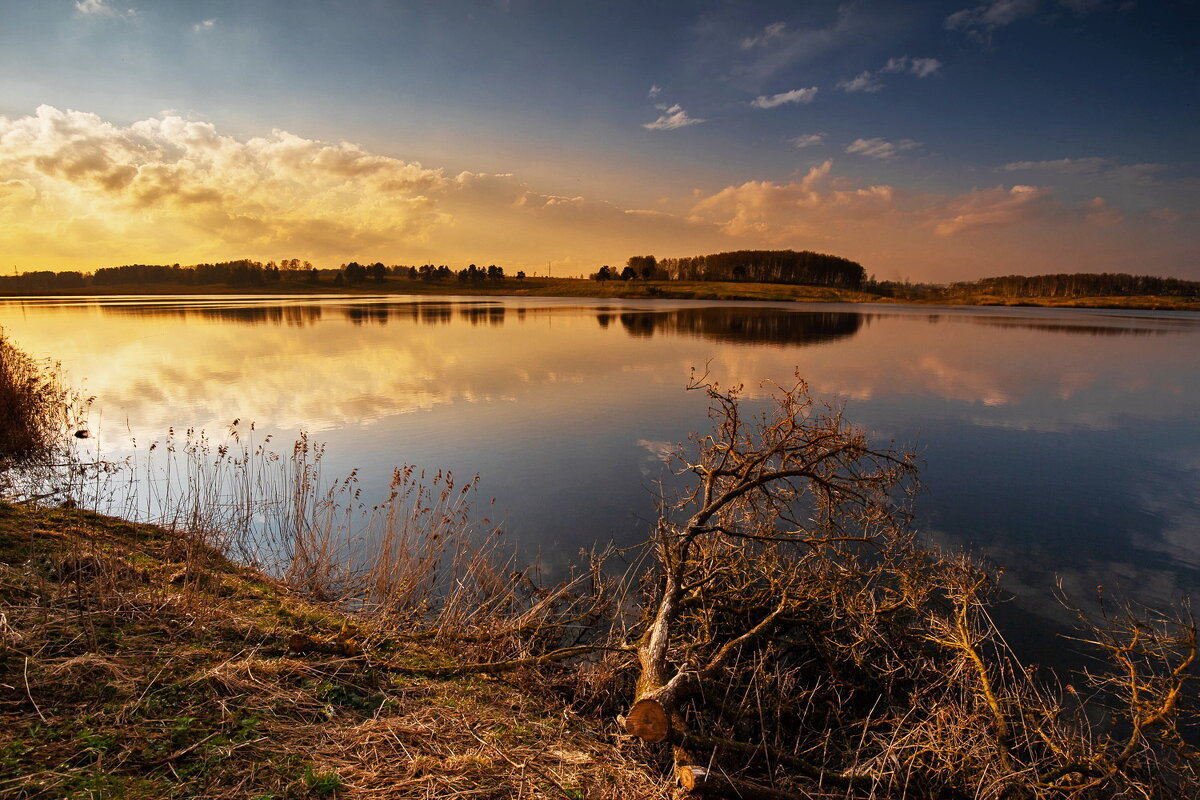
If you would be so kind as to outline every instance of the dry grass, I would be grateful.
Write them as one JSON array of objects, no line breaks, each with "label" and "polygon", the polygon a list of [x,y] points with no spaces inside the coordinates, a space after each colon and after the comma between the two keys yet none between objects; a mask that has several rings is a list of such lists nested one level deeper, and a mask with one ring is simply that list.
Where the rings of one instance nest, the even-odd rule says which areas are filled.
[{"label": "dry grass", "polygon": [[[487,677],[437,678],[437,667],[454,662],[454,654],[332,606],[301,598],[280,583],[163,529],[127,523],[87,512],[0,505],[0,722],[0,796],[17,798],[318,797],[423,798],[664,797],[660,783],[644,771],[639,750],[598,723],[582,719],[552,700]],[[296,646],[297,637],[328,648]]]}]

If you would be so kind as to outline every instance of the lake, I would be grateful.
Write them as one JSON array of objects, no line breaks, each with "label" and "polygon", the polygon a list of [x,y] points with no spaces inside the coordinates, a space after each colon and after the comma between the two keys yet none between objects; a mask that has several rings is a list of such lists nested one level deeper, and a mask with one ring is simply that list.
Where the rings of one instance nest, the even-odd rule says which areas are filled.
[{"label": "lake", "polygon": [[1154,605],[1175,601],[1200,587],[1200,314],[1134,311],[444,297],[219,297],[30,298],[0,302],[0,324],[19,348],[63,362],[70,381],[97,398],[91,424],[103,453],[116,458],[176,430],[195,427],[219,436],[235,419],[255,421],[256,437],[272,436],[284,451],[302,429],[327,445],[324,470],[332,476],[358,468],[368,495],[381,491],[398,463],[480,477],[480,514],[502,523],[512,539],[554,573],[596,542],[639,543],[655,513],[653,484],[665,475],[664,451],[709,426],[701,393],[684,391],[692,368],[705,369],[723,384],[740,383],[755,402],[768,395],[764,381],[788,382],[797,371],[819,397],[846,403],[846,417],[868,429],[879,445],[893,440],[920,453],[925,490],[918,499],[919,525],[940,544],[969,550],[1005,568],[1004,586],[1015,598],[1000,609],[1022,651],[1048,660],[1048,634],[1071,616],[1049,599],[1056,581],[1085,604],[1097,589]]}]

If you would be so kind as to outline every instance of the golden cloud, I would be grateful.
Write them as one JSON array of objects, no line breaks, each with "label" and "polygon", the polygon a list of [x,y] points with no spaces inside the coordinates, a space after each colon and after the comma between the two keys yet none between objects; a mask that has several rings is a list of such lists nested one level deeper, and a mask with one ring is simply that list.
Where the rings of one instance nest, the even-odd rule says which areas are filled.
[{"label": "golden cloud", "polygon": [[959,233],[983,227],[1006,226],[1043,218],[1057,213],[1059,206],[1053,198],[1051,190],[1039,187],[1016,185],[1007,190],[1002,187],[972,192],[952,198],[935,210],[934,232],[940,236],[952,236]]},{"label": "golden cloud", "polygon": [[753,181],[726,188],[697,202],[691,211],[694,218],[715,221],[725,233],[734,236],[759,235],[773,241],[781,241],[801,236],[829,236],[832,227],[851,221],[857,223],[889,216],[896,209],[897,191],[892,187],[879,185],[862,188],[842,188],[835,179],[831,179],[832,161],[828,160],[813,168],[799,181],[783,185],[765,181]]},{"label": "golden cloud", "polygon": [[22,237],[28,242],[82,220],[91,220],[91,234],[128,244],[153,227],[157,253],[181,245],[190,250],[220,254],[239,247],[295,247],[307,253],[329,255],[393,241],[421,241],[450,219],[427,194],[449,184],[441,171],[367,152],[352,143],[328,144],[280,131],[244,142],[218,134],[213,125],[170,115],[118,127],[93,114],[41,106],[33,116],[0,120],[0,209],[8,222],[21,209],[27,229],[7,236],[9,246]]},{"label": "golden cloud", "polygon": [[314,141],[283,130],[244,140],[221,134],[214,125],[169,114],[121,126],[90,113],[40,106],[32,116],[0,119],[0,249],[21,269],[92,268],[130,262],[191,263],[242,258],[301,257],[325,266],[353,259],[407,263],[498,264],[511,271],[555,264],[554,274],[583,274],[642,252],[668,257],[743,248],[781,247],[820,250],[856,259],[881,278],[958,279],[1015,271],[1138,271],[1146,253],[1154,252],[1158,272],[1186,274],[1194,263],[1195,227],[1170,223],[1170,211],[1127,218],[1100,197],[1078,208],[1065,208],[1049,186],[1000,186],[957,194],[908,191],[891,185],[860,182],[836,175],[829,159],[789,182],[751,181],[696,193],[690,201],[668,201],[658,210],[630,209],[592,198],[531,187],[511,173],[446,172],[351,144]]}]

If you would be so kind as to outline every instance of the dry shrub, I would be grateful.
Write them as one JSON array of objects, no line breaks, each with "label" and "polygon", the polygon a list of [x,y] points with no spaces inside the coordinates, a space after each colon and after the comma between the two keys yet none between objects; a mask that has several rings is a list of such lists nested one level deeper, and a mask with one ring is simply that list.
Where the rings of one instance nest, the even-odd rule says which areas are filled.
[{"label": "dry shrub", "polygon": [[73,419],[72,397],[61,381],[57,366],[41,364],[13,346],[0,330],[0,496],[52,495],[60,482],[68,448],[68,431]]},{"label": "dry shrub", "polygon": [[696,475],[695,488],[664,514],[655,533],[655,567],[646,577],[646,608],[635,639],[638,679],[626,729],[645,741],[671,743],[670,760],[682,785],[708,797],[778,797],[777,789],[835,792],[838,796],[939,798],[1162,797],[1197,796],[1200,787],[1185,725],[1192,711],[1196,629],[1189,616],[1157,617],[1144,612],[1085,622],[1086,636],[1105,665],[1079,679],[1080,689],[1061,689],[1053,676],[1039,678],[1020,666],[986,613],[995,591],[993,576],[967,558],[922,545],[913,532],[903,489],[913,477],[912,456],[893,449],[877,449],[834,408],[818,406],[801,380],[776,390],[774,408],[760,418],[745,419],[739,394],[697,381],[712,401],[715,434],[699,438],[681,468]]}]

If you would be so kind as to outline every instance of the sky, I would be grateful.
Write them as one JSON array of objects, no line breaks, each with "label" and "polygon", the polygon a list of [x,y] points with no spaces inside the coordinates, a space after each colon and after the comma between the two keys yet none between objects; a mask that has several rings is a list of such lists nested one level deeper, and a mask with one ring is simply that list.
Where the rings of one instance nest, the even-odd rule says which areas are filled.
[{"label": "sky", "polygon": [[580,0],[339,0],[0,0],[0,270],[91,269],[119,264],[298,258],[326,267],[348,262],[490,264],[542,274],[581,275],[638,254],[674,257],[737,249],[810,249],[855,259],[880,280],[947,281],[1015,273],[1126,272],[1200,279],[1200,0],[1011,0],[587,2]]}]

